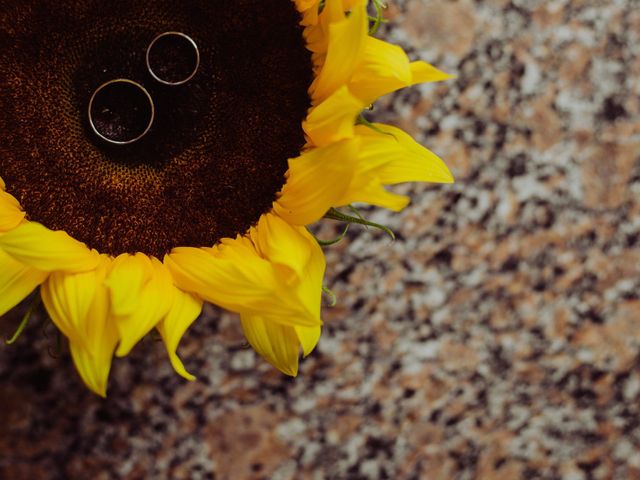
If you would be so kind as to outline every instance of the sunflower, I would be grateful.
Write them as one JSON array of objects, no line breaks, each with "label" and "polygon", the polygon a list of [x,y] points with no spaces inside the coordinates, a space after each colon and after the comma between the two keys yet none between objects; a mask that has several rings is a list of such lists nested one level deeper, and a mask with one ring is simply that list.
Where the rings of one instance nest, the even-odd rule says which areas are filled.
[{"label": "sunflower", "polygon": [[[95,393],[105,396],[113,356],[122,357],[155,328],[163,340],[172,366],[183,378],[193,379],[176,353],[180,339],[208,302],[238,313],[246,339],[253,348],[280,371],[296,376],[300,352],[306,357],[318,343],[322,327],[321,302],[325,261],[320,244],[306,228],[329,213],[344,219],[335,208],[363,202],[399,211],[410,201],[384,187],[406,181],[453,182],[445,163],[396,127],[370,123],[361,115],[378,97],[412,84],[444,80],[450,76],[421,61],[411,62],[403,50],[370,35],[380,20],[381,0],[243,0],[191,1],[75,0],[51,3],[28,0],[3,6],[0,21],[3,56],[0,62],[0,287],[0,316],[28,297],[41,298],[51,320],[68,339],[72,359],[83,381]],[[131,145],[107,144],[91,132],[86,114],[91,95],[101,85],[118,78],[132,79],[154,100],[157,117],[147,135]],[[183,31],[199,46],[199,69],[190,81],[176,87],[154,82],[145,64],[145,48],[158,33]]]}]

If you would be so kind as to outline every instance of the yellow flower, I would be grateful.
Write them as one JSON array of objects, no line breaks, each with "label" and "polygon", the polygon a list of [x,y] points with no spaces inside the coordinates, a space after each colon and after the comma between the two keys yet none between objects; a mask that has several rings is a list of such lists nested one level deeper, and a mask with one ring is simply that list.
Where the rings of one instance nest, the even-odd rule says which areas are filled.
[{"label": "yellow flower", "polygon": [[[13,76],[0,89],[0,104],[6,112],[0,126],[4,140],[0,155],[0,315],[6,313],[39,287],[43,302],[53,322],[68,339],[74,364],[87,387],[104,397],[113,356],[125,356],[147,334],[155,328],[165,343],[171,364],[182,377],[192,380],[176,352],[181,337],[198,316],[205,301],[238,313],[247,340],[258,353],[286,375],[297,375],[299,354],[309,355],[319,341],[321,329],[321,298],[325,261],[320,245],[305,227],[321,218],[331,209],[360,201],[400,211],[410,200],[387,190],[385,186],[410,181],[450,183],[454,180],[442,161],[397,128],[381,124],[365,125],[357,120],[361,112],[382,95],[416,83],[445,80],[450,77],[422,61],[410,62],[402,49],[370,36],[366,0],[294,0],[290,7],[279,0],[241,1],[233,12],[221,12],[206,2],[194,9],[188,2],[147,1],[141,11],[134,1],[121,17],[103,16],[91,25],[76,24],[87,1],[76,0],[62,11],[19,16],[15,9],[0,13],[3,21],[18,22],[5,60]],[[102,146],[84,127],[85,96],[111,76],[122,76],[120,69],[145,85],[158,104],[159,122],[139,147]],[[181,12],[176,29],[189,30],[201,50],[201,70],[186,87],[154,86],[138,69],[139,52],[118,58],[127,48],[143,48],[154,27],[153,19],[166,17],[166,9]],[[25,40],[37,38],[54,60],[48,77],[21,57]],[[56,43],[32,34],[45,19],[76,37]],[[44,82],[59,84],[38,96],[26,81]],[[142,25],[136,19],[141,14],[152,20]]]}]

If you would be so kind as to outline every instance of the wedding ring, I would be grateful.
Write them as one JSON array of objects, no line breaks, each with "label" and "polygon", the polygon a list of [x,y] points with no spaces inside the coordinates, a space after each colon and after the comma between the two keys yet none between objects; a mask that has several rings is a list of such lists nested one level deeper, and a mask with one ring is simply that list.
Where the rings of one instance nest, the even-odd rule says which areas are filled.
[{"label": "wedding ring", "polygon": [[193,78],[200,66],[200,54],[197,45],[193,39],[184,33],[173,31],[169,31],[156,36],[149,45],[146,52],[146,65],[149,72],[154,79],[163,84],[173,86],[184,84]]},{"label": "wedding ring", "polygon": [[128,79],[119,78],[107,82],[99,86],[94,92],[89,102],[88,111],[89,123],[95,134],[103,140],[110,143],[121,145],[130,144],[140,139],[151,129],[155,116],[155,109],[152,97],[144,87],[138,83]]}]

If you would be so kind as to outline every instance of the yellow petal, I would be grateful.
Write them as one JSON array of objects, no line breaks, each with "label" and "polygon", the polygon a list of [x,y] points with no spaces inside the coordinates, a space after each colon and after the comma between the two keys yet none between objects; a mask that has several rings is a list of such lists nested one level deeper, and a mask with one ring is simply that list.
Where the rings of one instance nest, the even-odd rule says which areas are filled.
[{"label": "yellow petal", "polygon": [[350,12],[354,8],[361,5],[367,5],[367,0],[342,0],[343,10],[346,12]]},{"label": "yellow petal", "polygon": [[442,183],[451,183],[454,179],[443,161],[433,153],[416,143],[408,134],[397,128],[375,123],[372,128],[362,125],[356,126],[355,131],[362,141],[357,160],[353,164],[354,175],[345,195],[337,202],[336,206],[349,204],[355,202],[364,202],[388,208],[397,211],[405,207],[409,201],[408,197],[394,194],[386,190],[383,186],[410,181],[420,181]]},{"label": "yellow petal", "polygon": [[303,19],[304,24],[310,25],[304,31],[303,35],[308,49],[313,52],[312,59],[317,74],[325,60],[329,43],[329,29],[332,24],[344,21],[346,15],[341,0],[326,0],[321,13],[315,19],[312,13],[307,13]]},{"label": "yellow petal", "polygon": [[110,288],[112,305],[112,309],[115,315],[122,316],[131,315],[138,309],[139,305],[140,292],[149,280],[153,273],[151,261],[148,256],[141,253],[136,253],[135,255],[125,254],[121,254],[113,261],[110,271],[106,280],[106,285]]},{"label": "yellow petal", "polygon": [[298,298],[305,303],[307,311],[315,316],[320,317],[321,308],[322,286],[326,265],[324,253],[317,241],[306,229],[298,229],[299,235],[305,239],[306,247],[310,250],[309,259],[302,274],[298,280],[295,292]]},{"label": "yellow petal", "polygon": [[255,315],[241,315],[241,323],[246,338],[253,348],[270,363],[283,373],[290,376],[296,376],[298,371],[298,364],[300,343],[293,327],[285,326],[274,322],[264,317]]},{"label": "yellow petal", "polygon": [[167,315],[157,326],[157,328],[165,344],[170,361],[176,372],[187,380],[195,380],[195,377],[186,370],[183,363],[177,355],[177,348],[180,341],[187,329],[198,317],[202,309],[202,301],[190,294],[179,291],[174,286],[174,301]]},{"label": "yellow petal", "polygon": [[342,206],[357,202],[361,202],[386,208],[396,212],[401,211],[409,204],[410,200],[408,196],[396,194],[392,192],[387,191],[384,186],[378,178],[363,175],[352,183],[347,193],[336,206]]},{"label": "yellow petal", "polygon": [[105,336],[103,342],[98,349],[91,352],[75,343],[71,341],[69,345],[73,361],[80,376],[87,387],[101,397],[106,397],[107,385],[114,351],[117,340],[117,334],[113,328],[108,334],[105,330]]},{"label": "yellow petal", "polygon": [[[281,323],[286,325],[317,326],[322,324],[315,301],[302,285],[310,281],[309,267],[313,265],[313,284],[321,283],[322,272],[317,268],[319,247],[304,228],[291,226],[279,219],[274,219],[270,225],[271,238],[263,241],[264,252],[258,250],[253,243],[245,237],[223,240],[221,244],[211,249],[177,248],[165,257],[165,263],[170,270],[176,284],[182,290],[191,292],[206,300],[229,310],[243,314],[258,315],[268,312]],[[267,234],[260,231],[268,225],[264,220],[251,232],[257,243],[261,237]],[[301,252],[290,252],[290,259],[284,259],[284,253],[276,246],[280,243]],[[315,294],[320,295],[320,286]]]},{"label": "yellow petal", "polygon": [[342,21],[346,18],[344,4],[342,0],[325,0],[321,15],[322,21],[324,25],[328,26],[332,24],[337,23]]},{"label": "yellow petal", "polygon": [[86,245],[74,239],[62,231],[53,231],[36,222],[27,222],[0,236],[0,248],[20,262],[37,269],[49,272],[58,270],[68,272],[88,271],[95,268],[99,261],[99,254],[94,250],[89,250]]},{"label": "yellow petal", "polygon": [[233,251],[237,245],[220,245],[224,253],[215,255],[202,249],[188,248],[178,248],[165,258],[165,263],[170,270],[176,284],[182,290],[191,292],[208,301],[229,310],[239,313],[259,314],[268,310],[279,317],[282,322],[311,326],[321,324],[320,319],[309,315],[307,308],[297,297],[290,295],[289,289],[274,266],[267,260],[260,257],[255,251],[245,256],[236,255]]},{"label": "yellow petal", "polygon": [[45,307],[56,326],[69,338],[71,354],[79,374],[87,386],[98,395],[105,396],[108,378],[114,351],[118,340],[118,336],[109,306],[109,295],[104,283],[111,259],[103,254],[96,269],[89,272],[75,273],[54,272],[42,288],[42,296]]},{"label": "yellow petal", "polygon": [[431,82],[437,82],[455,78],[455,75],[451,75],[441,71],[426,62],[420,61],[410,63],[410,68],[412,76],[412,84]]},{"label": "yellow petal", "polygon": [[317,344],[320,338],[321,334],[321,327],[303,327],[295,326],[295,331],[302,347],[304,357],[308,356],[313,350]]},{"label": "yellow petal", "polygon": [[311,252],[304,238],[299,231],[277,216],[272,214],[264,214],[261,217],[257,226],[251,229],[255,245],[262,256],[266,258],[273,264],[284,266],[291,269],[293,275],[298,277],[302,276],[305,268],[308,263]]},{"label": "yellow petal", "polygon": [[119,339],[114,318],[111,314],[109,293],[103,282],[108,270],[108,265],[112,260],[102,255],[102,263],[97,273],[97,278],[100,282],[86,322],[85,322],[89,348],[87,353],[75,348],[73,342],[70,342],[71,351],[75,365],[84,381],[93,391],[102,396],[106,396],[107,382],[115,349]]},{"label": "yellow petal", "polygon": [[359,113],[365,108],[366,104],[351,94],[347,86],[342,86],[321,103],[312,109],[303,123],[303,128],[311,143],[318,147],[326,146],[344,139],[354,138],[354,123]]},{"label": "yellow petal", "polygon": [[253,247],[249,248],[239,240],[233,240],[209,250],[187,247],[175,248],[165,259],[165,264],[169,269],[177,286],[182,290],[191,292],[208,301],[235,312],[248,312],[259,313],[264,309],[268,311],[274,310],[283,313],[287,311],[279,300],[279,285],[274,268],[268,261],[260,257]]},{"label": "yellow petal", "polygon": [[17,261],[0,249],[0,316],[10,310],[25,298],[39,285],[45,280],[48,274],[23,264]]},{"label": "yellow petal", "polygon": [[320,0],[295,0],[295,3],[298,10],[302,15],[301,25],[308,26],[317,24],[319,7]]},{"label": "yellow petal", "polygon": [[1,189],[0,190],[0,233],[6,232],[16,227],[24,220],[25,214],[22,210],[17,200],[13,196]]},{"label": "yellow petal", "polygon": [[[256,228],[255,236],[262,245],[261,250],[274,262],[289,264],[295,260],[299,265],[288,265],[297,275],[296,281],[290,283],[290,295],[294,296],[304,303],[311,315],[320,316],[320,303],[322,292],[322,279],[325,267],[324,255],[318,243],[306,229],[291,227],[281,220],[270,218],[266,221],[263,217]],[[242,326],[249,343],[274,366],[288,375],[296,375],[298,367],[298,352],[301,345],[305,357],[314,349],[320,337],[321,326],[304,326],[283,322],[281,318],[271,315],[241,315]],[[288,260],[286,251],[292,252]],[[287,228],[292,231],[284,233]]]},{"label": "yellow petal", "polygon": [[330,25],[328,31],[328,48],[326,58],[322,70],[311,86],[312,104],[317,104],[326,99],[340,87],[348,82],[354,70],[363,56],[365,43],[368,33],[368,25],[366,7],[361,1],[359,5],[353,8],[349,16]]},{"label": "yellow petal", "polygon": [[420,145],[409,135],[400,129],[389,125],[373,124],[374,129],[361,125],[356,126],[356,133],[362,140],[361,147],[359,153],[360,172],[369,172],[374,171],[384,184],[394,184],[402,182],[415,181],[438,183],[452,183],[454,178],[445,164],[437,155]]},{"label": "yellow petal", "polygon": [[[277,266],[284,267],[279,270],[279,277],[285,284],[291,298],[295,298],[304,308],[305,314],[317,320],[314,326],[320,325],[320,308],[322,284],[325,268],[325,260],[323,251],[313,236],[303,227],[295,227],[271,214],[267,214],[262,216],[257,226],[251,231],[260,253],[271,262]],[[304,325],[300,322],[292,323],[274,319],[287,325]]]},{"label": "yellow petal", "polygon": [[[98,315],[96,321],[109,315],[109,305],[106,297],[107,293],[104,284],[104,280],[110,261],[109,257],[102,255],[97,267],[93,270],[87,272],[75,273],[53,272],[42,286],[41,291],[43,302],[52,320],[66,337],[90,351],[90,342],[95,340],[95,333],[93,329],[93,316]],[[104,307],[102,312],[97,306]]]},{"label": "yellow petal", "polygon": [[274,204],[274,211],[288,222],[295,225],[307,225],[320,219],[344,194],[351,180],[352,172],[349,162],[345,162],[344,158],[355,158],[357,154],[357,147],[359,143],[355,140],[347,140],[325,147],[311,149],[300,156],[289,160],[289,167],[287,180],[278,199]]},{"label": "yellow petal", "polygon": [[[113,267],[108,277],[107,284],[111,293],[111,304],[120,341],[115,355],[121,357],[127,355],[139,340],[156,326],[168,313],[174,300],[175,291],[169,271],[158,259],[145,257],[152,267],[149,272],[147,262],[129,256],[129,261]],[[133,278],[145,277],[145,281],[141,284],[135,280],[128,285],[138,289],[136,299],[122,293],[123,285],[117,283],[116,279],[122,279],[124,272],[130,272]],[[141,270],[146,272],[141,274]]]},{"label": "yellow petal", "polygon": [[403,49],[399,47],[369,36],[366,41],[363,59],[354,72],[349,83],[349,87],[352,93],[367,104],[374,102],[377,98],[393,91],[419,83],[445,80],[452,77],[423,62],[416,62],[410,63],[409,59]]},{"label": "yellow petal", "polygon": [[[304,31],[304,36],[308,49],[313,53],[312,57],[315,73],[320,72],[325,62],[330,39],[329,32],[332,25],[342,23],[347,16],[347,12],[357,7],[364,8],[368,0],[325,0],[321,15],[315,14],[308,10],[303,19],[303,25],[307,25]],[[312,21],[307,21],[308,16]]]},{"label": "yellow petal", "polygon": [[302,18],[301,25],[305,26],[309,26],[316,25],[318,21],[318,11],[317,7],[315,8],[310,8],[302,13]]},{"label": "yellow petal", "polygon": [[102,397],[106,397],[107,384],[115,348],[118,341],[118,336],[114,323],[108,320],[101,327],[95,320],[93,328],[97,331],[101,332],[100,337],[95,339],[90,350],[75,343],[76,342],[70,341],[70,350],[74,363],[79,374],[86,385],[94,392]]},{"label": "yellow petal", "polygon": [[43,302],[53,322],[65,336],[83,348],[88,349],[87,336],[87,320],[98,288],[103,288],[100,284],[104,277],[104,273],[98,275],[97,270],[87,272],[77,273],[53,272],[42,286],[41,291]]},{"label": "yellow petal", "polygon": [[319,7],[320,0],[294,0],[296,7],[299,11],[305,11],[312,8],[318,9]]},{"label": "yellow petal", "polygon": [[408,58],[402,48],[377,39],[372,37],[367,37],[364,58],[355,71],[349,83],[350,91],[366,104],[372,103],[380,96],[411,84],[412,77]]}]

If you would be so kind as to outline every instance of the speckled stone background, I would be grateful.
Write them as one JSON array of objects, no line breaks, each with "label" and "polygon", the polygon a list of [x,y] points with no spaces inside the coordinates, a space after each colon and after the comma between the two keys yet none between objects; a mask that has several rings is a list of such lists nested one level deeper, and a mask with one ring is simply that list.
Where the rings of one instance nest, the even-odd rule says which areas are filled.
[{"label": "speckled stone background", "polygon": [[[31,328],[15,347],[0,347],[0,478],[5,479],[490,479],[640,479],[640,4],[638,0],[393,0],[382,36],[404,46],[412,57],[429,61],[459,76],[446,84],[417,87],[379,101],[373,118],[402,126],[447,160],[458,181],[454,186],[402,186],[398,190],[412,194],[413,204],[400,215],[367,209],[371,219],[389,224],[399,235],[395,244],[378,232],[352,228],[346,241],[328,250],[328,284],[339,296],[338,306],[325,309],[326,330],[316,352],[304,361],[297,380],[280,375],[245,347],[237,318],[211,309],[184,340],[180,352],[200,381],[188,384],[173,374],[160,343],[147,339],[126,360],[116,360],[107,401],[93,396],[79,383],[66,352],[57,356],[53,328]],[[0,326],[5,337],[17,325],[16,314],[4,317]],[[328,221],[318,233],[329,238],[337,227]]]}]

